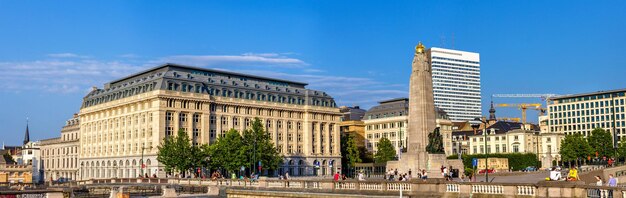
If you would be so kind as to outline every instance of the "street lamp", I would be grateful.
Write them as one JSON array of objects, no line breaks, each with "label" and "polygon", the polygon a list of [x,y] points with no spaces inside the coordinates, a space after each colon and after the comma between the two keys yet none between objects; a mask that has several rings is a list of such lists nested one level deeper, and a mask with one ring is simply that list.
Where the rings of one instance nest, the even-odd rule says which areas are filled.
[{"label": "street lamp", "polygon": [[153,147],[145,147],[142,145],[141,163],[140,165],[141,171],[141,176],[145,175],[144,174],[144,163],[145,165],[144,158],[144,150],[146,149],[150,149]]},{"label": "street lamp", "polygon": [[80,173],[81,181],[83,180],[84,168],[84,162],[81,162],[81,169]]},{"label": "street lamp", "polygon": [[[472,128],[476,129],[475,130],[479,129],[481,123],[484,125],[483,136],[484,134],[484,143],[485,161],[485,182],[489,182],[488,177],[488,161],[487,142],[487,121],[485,121],[480,118],[476,118],[473,120],[477,122],[477,124],[472,124]],[[480,123],[478,123],[479,121]]]}]

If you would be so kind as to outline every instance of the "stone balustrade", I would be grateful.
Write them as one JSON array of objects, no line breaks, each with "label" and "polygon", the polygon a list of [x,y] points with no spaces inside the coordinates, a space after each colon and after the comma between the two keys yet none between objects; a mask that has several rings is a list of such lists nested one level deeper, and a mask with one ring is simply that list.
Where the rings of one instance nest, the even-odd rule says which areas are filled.
[{"label": "stone balustrade", "polygon": [[249,189],[248,194],[260,189],[265,191],[290,192],[325,193],[353,195],[367,195],[372,194],[397,196],[401,190],[404,195],[411,196],[434,196],[457,197],[485,196],[492,197],[578,197],[601,198],[607,197],[626,198],[626,187],[591,186],[573,182],[555,182],[547,181],[536,184],[492,183],[460,182],[447,182],[440,180],[401,182],[375,181],[341,181],[337,182],[330,180],[284,180],[262,179],[257,181],[243,180],[217,180],[195,179],[162,179],[111,179],[89,180],[76,182],[75,185],[87,185],[110,184],[132,185],[134,183],[140,183],[218,187],[224,189],[239,189],[231,192],[242,192]]}]

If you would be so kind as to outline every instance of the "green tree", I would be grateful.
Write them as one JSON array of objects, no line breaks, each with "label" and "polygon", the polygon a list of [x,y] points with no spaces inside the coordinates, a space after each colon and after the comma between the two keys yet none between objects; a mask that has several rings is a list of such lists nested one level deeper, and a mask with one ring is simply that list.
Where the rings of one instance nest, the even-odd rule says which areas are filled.
[{"label": "green tree", "polygon": [[245,149],[241,149],[244,147],[241,136],[237,130],[231,128],[224,137],[220,137],[215,143],[210,145],[208,151],[210,157],[209,162],[210,166],[216,168],[223,168],[229,171],[237,172],[241,166],[245,166],[248,162],[247,161],[247,154]]},{"label": "green tree", "polygon": [[598,157],[604,157],[602,156],[610,157],[614,155],[612,137],[610,132],[608,132],[601,128],[595,128],[591,133],[587,140],[592,149],[593,153],[597,152],[598,153]]},{"label": "green tree", "polygon": [[[284,159],[278,152],[271,139],[269,134],[265,131],[262,123],[259,118],[254,118],[249,129],[244,130],[242,140],[243,147],[242,148],[247,155],[247,162],[249,167],[254,167],[258,168],[258,162],[260,161],[263,169],[276,169]],[[258,170],[252,170],[256,172]]]},{"label": "green tree", "polygon": [[384,163],[388,161],[394,160],[396,156],[396,152],[393,146],[390,141],[386,138],[381,138],[379,141],[378,145],[378,149],[374,156],[376,164],[377,163]]},{"label": "green tree", "polygon": [[179,130],[176,137],[175,144],[175,150],[178,154],[179,158],[176,168],[182,175],[184,178],[186,172],[192,165],[192,157],[193,155],[189,138],[187,134],[184,130],[180,129]]},{"label": "green tree", "polygon": [[[191,146],[190,140],[187,134],[183,129],[179,129],[176,137],[165,137],[162,143],[158,147],[157,160],[165,166],[166,172],[170,173],[173,171],[177,171],[182,174],[183,178],[185,176],[186,172],[193,168],[199,167],[206,164],[206,160],[208,153],[202,151],[202,147]],[[191,171],[195,174],[197,172]]]},{"label": "green tree", "polygon": [[367,150],[364,146],[360,146],[359,149],[360,158],[362,161],[362,163],[373,163],[375,160],[372,152]]},{"label": "green tree", "polygon": [[576,165],[578,165],[578,158],[584,159],[592,153],[592,149],[589,144],[581,134],[574,134],[572,135],[566,135],[564,139],[562,140],[559,154],[560,154],[563,161],[570,162],[570,166],[572,161],[576,161]]},{"label": "green tree", "polygon": [[179,158],[176,152],[175,147],[175,139],[171,137],[165,137],[161,143],[157,148],[158,148],[157,157],[157,161],[158,161],[165,166],[165,170],[167,173],[171,173],[172,171],[176,169],[177,164],[179,160]]},{"label": "green tree", "polygon": [[348,171],[349,171],[351,167],[354,167],[355,163],[359,163],[363,161],[360,157],[360,150],[358,146],[357,145],[355,138],[353,134],[346,134],[348,135],[343,135],[341,138],[341,149],[342,159],[343,165],[342,163],[343,169],[341,170]]}]

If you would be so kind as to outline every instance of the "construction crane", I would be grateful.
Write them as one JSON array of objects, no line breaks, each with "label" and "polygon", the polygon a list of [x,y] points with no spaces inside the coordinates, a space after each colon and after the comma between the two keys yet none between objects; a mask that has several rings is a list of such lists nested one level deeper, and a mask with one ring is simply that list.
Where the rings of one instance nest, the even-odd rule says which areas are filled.
[{"label": "construction crane", "polygon": [[512,118],[506,117],[498,117],[497,120],[500,121],[507,121],[520,122],[521,120],[521,118],[517,117]]},{"label": "construction crane", "polygon": [[543,115],[545,112],[545,108],[542,108],[542,104],[536,103],[531,103],[511,104],[504,104],[500,103],[502,104],[496,104],[493,106],[498,107],[502,107],[517,108],[521,110],[522,114],[522,123],[525,124],[526,124],[526,110],[528,109],[535,110],[539,111],[540,115]]},{"label": "construction crane", "polygon": [[548,101],[550,98],[560,96],[562,95],[554,94],[493,94],[492,97],[509,98],[540,98],[545,101]]}]

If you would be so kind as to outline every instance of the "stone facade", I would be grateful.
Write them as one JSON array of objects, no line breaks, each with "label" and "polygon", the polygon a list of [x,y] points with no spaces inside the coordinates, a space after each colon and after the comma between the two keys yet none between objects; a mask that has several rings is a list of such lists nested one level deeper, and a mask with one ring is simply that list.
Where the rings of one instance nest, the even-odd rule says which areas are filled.
[{"label": "stone facade", "polygon": [[80,180],[78,157],[79,157],[79,137],[80,125],[78,116],[76,113],[73,118],[67,120],[65,125],[61,130],[61,137],[54,138],[43,140],[41,142],[41,147],[42,161],[44,173],[44,180],[47,181],[62,179],[61,178],[69,180]]},{"label": "stone facade", "polygon": [[[251,121],[256,117],[261,119],[280,153],[285,156],[285,162],[273,174],[288,172],[293,176],[302,175],[328,175],[335,171],[341,161],[339,137],[339,123],[342,116],[332,97],[321,91],[306,89],[304,83],[269,78],[172,64],[165,64],[106,84],[102,89],[94,88],[84,99],[79,115],[81,121],[80,134],[80,156],[81,172],[84,178],[136,177],[141,173],[166,177],[162,167],[156,160],[157,147],[162,138],[173,135],[179,129],[186,130],[193,145],[210,144],[214,142],[231,128],[242,130],[250,126]],[[316,161],[321,163],[320,169],[313,168]],[[141,164],[145,164],[146,168],[141,168]]]}]

